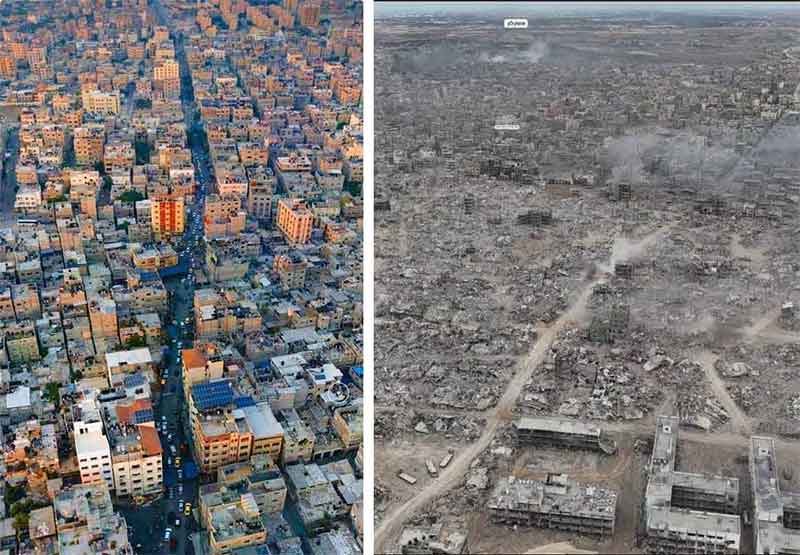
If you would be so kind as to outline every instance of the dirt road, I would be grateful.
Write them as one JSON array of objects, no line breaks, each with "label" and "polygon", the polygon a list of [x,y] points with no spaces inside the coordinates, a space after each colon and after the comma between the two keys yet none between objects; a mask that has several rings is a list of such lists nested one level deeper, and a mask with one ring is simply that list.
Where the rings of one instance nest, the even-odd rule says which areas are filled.
[{"label": "dirt road", "polygon": [[748,436],[752,434],[752,426],[750,420],[732,398],[728,392],[724,383],[719,376],[715,368],[715,364],[719,357],[712,352],[704,350],[693,354],[697,361],[703,368],[712,390],[714,394],[728,413],[733,431],[739,434]]}]

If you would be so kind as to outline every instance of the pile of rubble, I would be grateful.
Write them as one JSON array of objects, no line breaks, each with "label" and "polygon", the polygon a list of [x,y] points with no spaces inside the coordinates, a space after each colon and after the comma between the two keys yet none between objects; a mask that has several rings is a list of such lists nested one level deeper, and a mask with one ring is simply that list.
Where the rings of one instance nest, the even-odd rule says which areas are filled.
[{"label": "pile of rubble", "polygon": [[654,373],[657,380],[664,387],[669,386],[675,394],[675,404],[682,424],[709,431],[725,423],[731,418],[715,395],[709,389],[705,372],[699,363],[685,359],[675,363],[661,365]]},{"label": "pile of rubble", "polygon": [[558,414],[569,417],[607,420],[640,419],[662,400],[664,394],[657,385],[648,382],[640,364],[645,360],[634,348],[625,352],[621,349],[590,348],[580,345],[581,337],[577,330],[566,330],[552,346],[548,359],[524,389],[517,404],[526,411],[538,415]]},{"label": "pile of rubble", "polygon": [[454,438],[464,441],[473,441],[479,437],[485,424],[485,419],[465,414],[432,414],[420,412],[401,410],[392,411],[385,409],[376,414],[374,433],[377,439],[389,439],[396,438],[405,433],[414,433],[419,435],[440,434],[446,439]]},{"label": "pile of rubble", "polygon": [[741,342],[724,349],[716,364],[717,373],[725,380],[727,390],[733,399],[750,417],[762,420],[776,426],[786,424],[791,428],[796,427],[796,421],[800,419],[800,391],[797,377],[800,372],[800,344],[790,343],[775,345],[759,345]]}]

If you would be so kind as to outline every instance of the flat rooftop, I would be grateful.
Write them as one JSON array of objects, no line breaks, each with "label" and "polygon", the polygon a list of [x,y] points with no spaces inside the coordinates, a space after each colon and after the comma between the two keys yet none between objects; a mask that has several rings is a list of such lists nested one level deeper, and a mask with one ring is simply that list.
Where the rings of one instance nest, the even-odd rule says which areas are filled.
[{"label": "flat rooftop", "polygon": [[617,498],[617,492],[591,485],[583,485],[570,480],[564,475],[559,475],[552,481],[522,480],[511,477],[502,479],[496,486],[489,504],[489,509],[548,513],[614,521],[615,517]]},{"label": "flat rooftop", "polygon": [[601,428],[582,422],[568,419],[558,418],[541,418],[521,417],[514,422],[514,427],[518,430],[543,431],[548,432],[601,437]]}]

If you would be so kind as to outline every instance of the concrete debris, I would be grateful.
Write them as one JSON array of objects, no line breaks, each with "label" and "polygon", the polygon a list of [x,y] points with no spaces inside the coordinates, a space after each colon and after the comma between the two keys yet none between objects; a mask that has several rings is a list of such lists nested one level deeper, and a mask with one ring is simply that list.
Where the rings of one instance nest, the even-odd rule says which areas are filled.
[{"label": "concrete debris", "polygon": [[489,484],[488,469],[484,467],[472,469],[467,478],[466,485],[467,488],[471,488],[479,490],[486,490]]}]

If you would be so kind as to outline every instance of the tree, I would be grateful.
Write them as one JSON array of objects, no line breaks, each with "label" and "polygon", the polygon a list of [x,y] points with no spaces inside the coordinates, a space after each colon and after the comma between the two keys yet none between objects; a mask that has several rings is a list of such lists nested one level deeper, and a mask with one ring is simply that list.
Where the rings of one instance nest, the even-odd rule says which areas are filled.
[{"label": "tree", "polygon": [[354,197],[360,197],[362,193],[362,188],[361,183],[353,181],[348,181],[343,185],[343,190],[350,193]]},{"label": "tree", "polygon": [[105,175],[105,169],[104,162],[102,161],[97,161],[94,165],[94,169],[100,173]]},{"label": "tree", "polygon": [[28,531],[29,525],[30,513],[20,513],[14,516],[13,527],[19,536],[23,535],[24,533]]},{"label": "tree", "polygon": [[8,507],[11,506],[19,500],[25,497],[25,486],[18,486],[8,485],[5,489],[4,496],[5,505]]},{"label": "tree", "polygon": [[140,335],[134,335],[127,339],[124,346],[128,349],[140,348],[146,346],[146,341],[144,337]]},{"label": "tree", "polygon": [[144,199],[143,195],[137,191],[134,190],[130,190],[125,192],[120,196],[120,200],[126,203],[134,203]]},{"label": "tree", "polygon": [[60,401],[59,384],[50,382],[46,385],[45,390],[45,397],[49,400],[55,405],[57,410],[60,405]]}]

